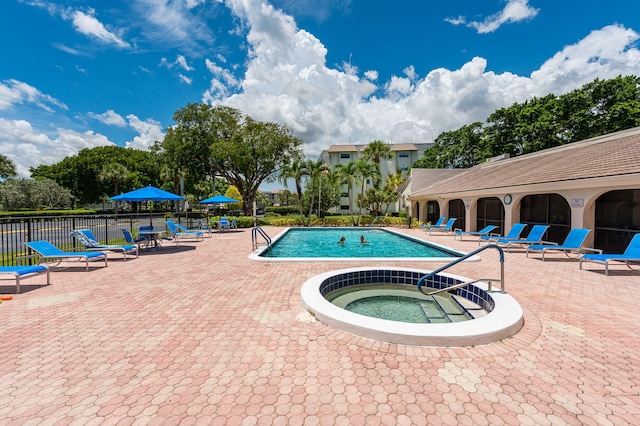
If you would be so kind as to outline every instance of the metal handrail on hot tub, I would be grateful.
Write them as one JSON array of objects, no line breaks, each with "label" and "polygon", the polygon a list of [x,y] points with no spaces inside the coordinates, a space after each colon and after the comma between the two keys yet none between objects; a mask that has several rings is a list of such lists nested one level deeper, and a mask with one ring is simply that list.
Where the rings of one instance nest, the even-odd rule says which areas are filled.
[{"label": "metal handrail on hot tub", "polygon": [[[480,248],[457,259],[440,268],[429,273],[419,279],[417,283],[417,287],[420,292],[426,295],[433,295],[442,292],[462,287],[481,281],[487,281],[490,293],[492,290],[492,281],[500,281],[500,292],[505,294],[504,283],[504,253],[502,248],[495,244],[490,244]],[[437,274],[467,259],[488,248],[494,248],[499,251],[500,259],[500,279],[495,278],[479,279],[469,282],[460,283],[452,286],[436,290],[427,294],[421,289],[425,281],[433,277]]]}]

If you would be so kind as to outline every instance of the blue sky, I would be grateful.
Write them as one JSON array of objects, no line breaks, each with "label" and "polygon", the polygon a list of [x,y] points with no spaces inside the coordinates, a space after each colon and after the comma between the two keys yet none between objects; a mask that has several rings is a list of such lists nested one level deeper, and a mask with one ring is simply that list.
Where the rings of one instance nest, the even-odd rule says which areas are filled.
[{"label": "blue sky", "polygon": [[28,167],[54,163],[85,148],[113,144],[142,149],[163,138],[175,111],[192,102],[231,105],[260,120],[287,124],[303,141],[307,156],[314,159],[331,144],[364,143],[379,139],[392,143],[431,142],[439,133],[482,120],[496,109],[537,96],[566,93],[594,80],[640,73],[640,2],[628,0],[585,1],[551,0],[404,0],[395,2],[378,0],[113,0],[107,1],[3,0],[0,9],[0,153],[15,161],[22,176],[28,176]]}]

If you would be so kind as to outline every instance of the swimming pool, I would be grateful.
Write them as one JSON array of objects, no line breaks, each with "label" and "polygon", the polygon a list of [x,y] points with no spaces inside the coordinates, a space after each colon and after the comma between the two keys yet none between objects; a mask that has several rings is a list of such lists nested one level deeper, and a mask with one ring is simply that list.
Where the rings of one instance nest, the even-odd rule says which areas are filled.
[{"label": "swimming pool", "polygon": [[[349,228],[290,228],[277,235],[273,240],[271,248],[264,247],[255,251],[248,257],[253,260],[270,261],[344,261],[367,260],[394,261],[430,261],[449,262],[466,254],[440,245],[428,242],[387,229]],[[364,245],[360,241],[361,235],[367,241]],[[477,261],[478,257],[474,256],[468,260]],[[344,236],[344,244],[339,242]]]}]

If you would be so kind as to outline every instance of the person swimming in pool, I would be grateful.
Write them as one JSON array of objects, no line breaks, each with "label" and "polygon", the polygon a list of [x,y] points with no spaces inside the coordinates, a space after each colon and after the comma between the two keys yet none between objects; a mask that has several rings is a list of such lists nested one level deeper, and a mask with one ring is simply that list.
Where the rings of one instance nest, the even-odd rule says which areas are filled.
[{"label": "person swimming in pool", "polygon": [[360,237],[360,242],[363,244],[367,244],[369,243],[362,234]]},{"label": "person swimming in pool", "polygon": [[342,236],[338,242],[338,244],[344,244],[345,240],[346,240],[345,236]]}]

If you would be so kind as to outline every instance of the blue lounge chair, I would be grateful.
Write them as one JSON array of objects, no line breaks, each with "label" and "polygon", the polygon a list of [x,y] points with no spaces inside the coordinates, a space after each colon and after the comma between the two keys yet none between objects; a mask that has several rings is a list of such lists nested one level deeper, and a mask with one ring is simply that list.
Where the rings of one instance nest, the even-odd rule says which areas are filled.
[{"label": "blue lounge chair", "polygon": [[21,279],[24,278],[41,274],[45,272],[47,276],[47,280],[46,284],[49,285],[50,283],[50,269],[45,265],[20,265],[16,266],[0,266],[0,275],[11,275],[15,278],[16,288],[16,294],[20,294],[20,287]]},{"label": "blue lounge chair", "polygon": [[211,226],[206,223],[202,220],[199,220],[199,230],[200,230],[206,235],[207,233],[210,238],[212,235],[212,230]]},{"label": "blue lounge chair", "polygon": [[148,247],[150,242],[150,240],[144,236],[134,237],[128,229],[121,229],[122,232],[125,240],[129,245],[136,245],[140,250],[144,247]]},{"label": "blue lounge chair", "polygon": [[456,220],[456,218],[450,218],[446,223],[446,224],[440,227],[432,227],[428,229],[428,230],[430,234],[434,231],[445,232],[453,232],[453,226]]},{"label": "blue lounge chair", "polygon": [[497,228],[497,226],[493,225],[489,225],[478,231],[469,231],[465,232],[460,229],[455,229],[454,232],[454,239],[459,236],[461,241],[463,238],[463,236],[478,236],[478,237],[490,235],[493,230]]},{"label": "blue lounge chair", "polygon": [[540,243],[549,227],[549,225],[534,225],[529,233],[525,238],[521,239],[516,239],[498,238],[495,242],[496,244],[506,246],[509,253],[511,246],[517,246],[522,247]]},{"label": "blue lounge chair", "polygon": [[439,217],[439,219],[433,224],[428,224],[424,223],[419,226],[423,228],[424,232],[426,232],[431,228],[437,228],[442,227],[445,222],[446,218],[444,217]]},{"label": "blue lounge chair", "polygon": [[593,249],[583,248],[584,241],[591,230],[583,228],[572,228],[561,245],[559,244],[551,242],[543,242],[540,244],[531,245],[527,247],[526,252],[527,258],[530,251],[533,252],[540,252],[542,255],[542,262],[545,258],[545,252],[550,251],[557,251],[562,252],[569,257],[569,253],[580,253],[584,250],[595,250]]},{"label": "blue lounge chair", "polygon": [[127,260],[127,253],[135,254],[136,258],[138,257],[138,246],[134,244],[128,245],[107,245],[99,242],[90,229],[78,229],[70,231],[70,235],[74,237],[79,243],[83,245],[86,250],[93,251],[105,251],[118,252],[123,254],[123,259]]},{"label": "blue lounge chair", "polygon": [[195,234],[197,238],[203,239],[204,237],[204,231],[201,229],[195,229],[191,230],[177,223],[174,223],[179,232]]},{"label": "blue lounge chair", "polygon": [[62,250],[45,240],[26,242],[24,244],[39,255],[40,259],[39,263],[51,260],[58,260],[57,264],[66,259],[75,259],[78,261],[85,260],[85,270],[89,271],[89,261],[95,261],[104,260],[105,264],[105,267],[108,266],[106,253],[99,251],[75,252],[67,252]]},{"label": "blue lounge chair", "polygon": [[491,243],[498,239],[508,239],[513,240],[518,239],[520,235],[524,229],[526,225],[521,223],[515,223],[510,230],[508,234],[503,237],[497,236],[492,235],[480,236],[479,241],[479,246],[482,242]]},{"label": "blue lounge chair", "polygon": [[587,261],[601,263],[605,265],[605,275],[608,275],[609,270],[608,268],[610,262],[624,262],[628,268],[632,270],[630,263],[640,263],[640,233],[638,233],[630,241],[624,253],[620,254],[585,254],[580,257],[580,269],[582,269],[582,262]]},{"label": "blue lounge chair", "polygon": [[230,223],[228,218],[226,217],[221,217],[218,223],[218,232],[222,232],[226,230],[230,230],[231,228],[231,223]]},{"label": "blue lounge chair", "polygon": [[168,227],[171,234],[171,237],[176,244],[176,246],[179,246],[180,240],[187,239],[191,238],[191,239],[195,238],[196,241],[203,240],[203,233],[200,231],[180,231],[176,225],[173,221],[165,221]]}]

